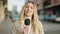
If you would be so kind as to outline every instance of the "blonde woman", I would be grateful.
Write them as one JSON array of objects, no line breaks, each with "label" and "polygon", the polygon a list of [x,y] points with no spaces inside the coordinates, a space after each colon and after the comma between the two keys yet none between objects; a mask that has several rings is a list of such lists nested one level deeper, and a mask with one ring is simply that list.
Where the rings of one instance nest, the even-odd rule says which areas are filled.
[{"label": "blonde woman", "polygon": [[[43,28],[41,23],[38,18],[37,9],[36,4],[34,2],[30,1],[28,2],[24,5],[24,6],[22,10],[20,19],[15,23],[14,24],[12,30],[12,34],[44,34]],[[30,19],[30,25],[28,26],[27,27],[24,23],[24,21],[26,18]]]}]

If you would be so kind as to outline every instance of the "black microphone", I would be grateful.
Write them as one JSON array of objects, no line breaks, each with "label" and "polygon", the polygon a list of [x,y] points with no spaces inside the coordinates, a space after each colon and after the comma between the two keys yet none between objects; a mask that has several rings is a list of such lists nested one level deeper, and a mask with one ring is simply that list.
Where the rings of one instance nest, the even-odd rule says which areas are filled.
[{"label": "black microphone", "polygon": [[24,24],[28,26],[30,25],[30,19],[25,19],[24,23],[25,22]]}]

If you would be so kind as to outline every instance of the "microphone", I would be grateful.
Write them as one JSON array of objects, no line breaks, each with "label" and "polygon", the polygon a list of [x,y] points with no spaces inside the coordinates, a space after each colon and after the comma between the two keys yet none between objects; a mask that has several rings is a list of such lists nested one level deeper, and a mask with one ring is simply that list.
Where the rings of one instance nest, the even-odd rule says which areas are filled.
[{"label": "microphone", "polygon": [[30,25],[30,19],[25,19],[24,23],[25,22],[24,24],[28,26]]},{"label": "microphone", "polygon": [[[24,20],[24,22],[25,26],[29,27],[31,26],[29,26],[30,24],[30,18],[29,20],[28,18]],[[30,33],[30,28],[29,29],[28,33]]]}]

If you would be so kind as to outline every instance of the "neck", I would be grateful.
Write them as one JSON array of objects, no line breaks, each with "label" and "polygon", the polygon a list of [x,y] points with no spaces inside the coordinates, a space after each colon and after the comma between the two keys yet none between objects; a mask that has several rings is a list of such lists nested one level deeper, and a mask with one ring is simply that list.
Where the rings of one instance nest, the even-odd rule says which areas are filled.
[{"label": "neck", "polygon": [[25,16],[25,20],[26,18],[31,20],[31,17]]}]

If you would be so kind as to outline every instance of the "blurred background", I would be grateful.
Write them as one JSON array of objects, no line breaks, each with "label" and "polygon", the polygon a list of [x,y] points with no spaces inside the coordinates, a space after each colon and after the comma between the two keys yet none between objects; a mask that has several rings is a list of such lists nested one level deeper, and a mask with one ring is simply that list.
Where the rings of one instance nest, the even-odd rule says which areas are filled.
[{"label": "blurred background", "polygon": [[[19,19],[21,10],[25,3],[25,2],[29,1],[33,1],[36,2],[38,11],[37,11],[39,16],[40,17],[38,17],[41,22],[42,22],[45,34],[60,34],[60,0],[0,0],[0,26],[2,22],[7,21],[7,23],[11,25],[16,21]],[[4,21],[4,19],[5,19],[5,20]]]}]

